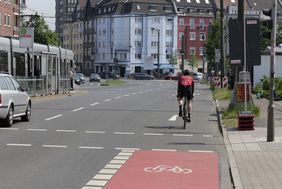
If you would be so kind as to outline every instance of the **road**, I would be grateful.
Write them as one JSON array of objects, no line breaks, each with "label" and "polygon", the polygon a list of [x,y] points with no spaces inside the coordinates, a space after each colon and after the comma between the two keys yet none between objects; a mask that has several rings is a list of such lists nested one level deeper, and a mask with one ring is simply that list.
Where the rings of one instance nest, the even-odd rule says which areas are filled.
[{"label": "road", "polygon": [[[207,86],[197,83],[193,105],[192,122],[188,124],[186,130],[182,129],[183,121],[177,117],[178,107],[175,95],[176,91],[176,81],[136,81],[130,80],[121,86],[99,86],[86,83],[75,88],[82,94],[33,102],[31,122],[22,122],[18,121],[10,128],[0,127],[0,189],[92,189],[105,188],[110,189],[117,188],[155,188],[173,188],[177,189],[188,188],[232,188],[228,168],[228,159],[222,138],[218,129],[215,108],[210,91]],[[164,177],[158,174],[163,171]],[[132,179],[124,179],[131,175]],[[135,170],[140,166],[142,170]]]}]

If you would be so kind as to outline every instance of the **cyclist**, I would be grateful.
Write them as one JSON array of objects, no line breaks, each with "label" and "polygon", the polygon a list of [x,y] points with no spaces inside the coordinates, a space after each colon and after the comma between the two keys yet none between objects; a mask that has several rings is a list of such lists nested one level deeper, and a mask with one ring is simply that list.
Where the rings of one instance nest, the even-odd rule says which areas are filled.
[{"label": "cyclist", "polygon": [[187,97],[187,102],[188,116],[187,121],[189,122],[191,121],[191,117],[192,105],[191,100],[192,102],[194,91],[194,83],[193,78],[190,73],[189,70],[184,70],[183,74],[179,77],[178,84],[177,95],[179,107],[179,116],[182,117],[182,107],[183,97]]}]

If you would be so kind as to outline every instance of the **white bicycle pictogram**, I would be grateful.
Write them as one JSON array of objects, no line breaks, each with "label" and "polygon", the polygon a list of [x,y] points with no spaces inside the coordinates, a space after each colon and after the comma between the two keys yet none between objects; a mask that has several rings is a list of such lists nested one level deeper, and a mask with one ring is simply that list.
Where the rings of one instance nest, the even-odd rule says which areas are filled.
[{"label": "white bicycle pictogram", "polygon": [[187,174],[192,173],[192,170],[187,168],[184,168],[180,166],[171,166],[163,165],[159,165],[155,167],[148,167],[144,168],[144,171],[147,172],[152,172],[156,173],[165,172],[171,172],[179,174],[182,173]]}]

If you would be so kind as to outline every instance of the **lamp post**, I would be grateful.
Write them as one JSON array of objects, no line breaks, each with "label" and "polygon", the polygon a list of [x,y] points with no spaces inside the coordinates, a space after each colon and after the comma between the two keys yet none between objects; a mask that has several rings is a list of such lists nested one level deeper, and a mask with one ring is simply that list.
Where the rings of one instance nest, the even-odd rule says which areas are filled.
[{"label": "lamp post", "polygon": [[158,45],[157,49],[158,47],[157,56],[157,77],[159,80],[160,72],[160,31],[158,29],[154,28],[152,28],[152,32],[155,31],[157,31],[157,47]]}]

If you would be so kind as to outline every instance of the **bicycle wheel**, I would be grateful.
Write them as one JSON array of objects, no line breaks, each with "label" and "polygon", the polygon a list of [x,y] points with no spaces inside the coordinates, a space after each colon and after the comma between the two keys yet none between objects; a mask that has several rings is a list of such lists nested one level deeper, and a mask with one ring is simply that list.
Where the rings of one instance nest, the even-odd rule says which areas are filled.
[{"label": "bicycle wheel", "polygon": [[184,97],[184,102],[182,106],[184,107],[182,107],[183,109],[183,117],[184,125],[184,129],[186,129],[187,117],[188,110],[187,109],[187,99],[188,98]]}]

